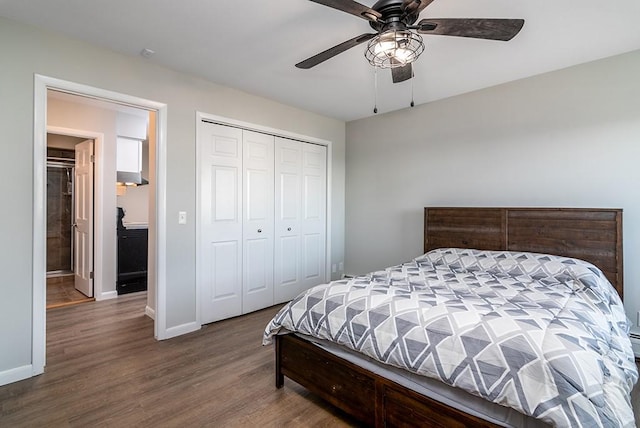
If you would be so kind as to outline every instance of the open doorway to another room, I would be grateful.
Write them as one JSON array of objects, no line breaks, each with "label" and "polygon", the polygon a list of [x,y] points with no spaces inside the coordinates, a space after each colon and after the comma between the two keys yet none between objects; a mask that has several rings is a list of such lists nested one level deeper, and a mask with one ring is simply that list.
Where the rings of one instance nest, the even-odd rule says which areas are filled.
[{"label": "open doorway to another room", "polygon": [[[117,202],[117,273],[116,289],[118,295],[144,291],[148,290],[148,236],[150,195],[149,194],[149,139],[146,133],[148,118],[141,117],[145,120],[143,129],[139,131],[145,135],[145,139],[133,138],[119,135],[117,139],[117,184],[116,188]],[[127,116],[132,126],[141,120],[140,116]],[[120,121],[124,120],[123,114],[119,114]],[[118,128],[123,129],[122,122]]]},{"label": "open doorway to another room", "polygon": [[[75,236],[78,223],[76,219],[77,207],[90,203],[93,207],[93,200],[86,202],[76,200],[83,195],[77,193],[76,174],[81,171],[76,169],[76,147],[83,143],[93,148],[94,141],[78,137],[47,133],[47,198],[46,283],[47,291],[46,296],[48,309],[76,304],[95,300],[93,296],[93,289],[87,290],[82,283],[82,272],[83,264],[81,259],[77,257],[83,242]],[[76,281],[76,274],[80,274],[80,281]]]},{"label": "open doorway to another room", "polygon": [[[180,330],[167,329],[166,322],[166,148],[167,105],[162,103],[81,84],[36,74],[34,78],[33,235],[33,262],[32,361],[30,375],[35,376],[45,372],[47,336],[46,332],[47,210],[47,133],[64,135],[93,140],[94,150],[88,157],[95,173],[86,176],[94,179],[93,192],[93,215],[85,217],[92,219],[94,226],[87,229],[92,242],[85,245],[93,251],[88,259],[94,264],[89,271],[90,286],[96,301],[117,298],[117,197],[116,148],[118,135],[122,135],[116,118],[119,113],[135,112],[144,115],[148,140],[148,255],[148,290],[139,310],[154,320],[154,337],[161,340],[180,334]],[[106,127],[104,120],[87,114],[88,108],[99,106],[110,118]],[[78,189],[78,163],[76,157],[74,186]],[[65,109],[55,108],[60,103],[67,104]],[[74,275],[79,268],[74,264]]]},{"label": "open doorway to another room", "polygon": [[[49,89],[47,93],[47,232],[46,254],[47,274],[47,309],[89,301],[115,298],[122,294],[135,292],[144,293],[148,288],[149,254],[155,254],[155,247],[150,245],[148,229],[150,217],[156,209],[151,201],[149,178],[154,174],[150,167],[150,153],[155,149],[155,112],[137,107]],[[141,310],[153,317],[149,304]]]}]

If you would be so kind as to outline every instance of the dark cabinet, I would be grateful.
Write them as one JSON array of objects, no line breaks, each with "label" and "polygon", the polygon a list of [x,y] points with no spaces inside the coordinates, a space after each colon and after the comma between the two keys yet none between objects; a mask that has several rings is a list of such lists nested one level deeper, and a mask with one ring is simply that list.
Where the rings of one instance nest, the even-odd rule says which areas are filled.
[{"label": "dark cabinet", "polygon": [[148,229],[119,229],[117,232],[117,294],[122,294],[147,290],[147,284],[148,246]]}]

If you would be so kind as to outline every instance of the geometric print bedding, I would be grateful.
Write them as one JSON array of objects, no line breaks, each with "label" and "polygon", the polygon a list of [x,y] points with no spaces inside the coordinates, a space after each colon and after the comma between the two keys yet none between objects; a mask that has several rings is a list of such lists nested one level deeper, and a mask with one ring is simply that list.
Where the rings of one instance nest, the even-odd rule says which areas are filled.
[{"label": "geometric print bedding", "polygon": [[630,326],[619,296],[598,268],[582,260],[543,254],[446,248],[435,250],[404,264],[366,275],[313,287],[286,304],[265,328],[263,343],[268,345],[275,334],[295,331],[339,344],[387,364],[435,379],[560,427],[602,427],[635,426],[629,393],[639,377],[628,335]]}]

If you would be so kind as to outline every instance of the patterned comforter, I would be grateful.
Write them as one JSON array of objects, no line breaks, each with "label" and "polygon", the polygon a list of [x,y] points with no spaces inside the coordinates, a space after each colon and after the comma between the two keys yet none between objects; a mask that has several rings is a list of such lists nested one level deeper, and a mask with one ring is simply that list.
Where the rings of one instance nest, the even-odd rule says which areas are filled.
[{"label": "patterned comforter", "polygon": [[363,276],[336,281],[309,289],[282,308],[265,329],[263,343],[268,344],[275,333],[294,331],[337,343],[382,362],[430,377],[560,427],[635,426],[630,400],[630,392],[638,377],[628,333],[630,327],[619,296],[598,268],[581,260],[541,254],[439,248],[407,263]]}]

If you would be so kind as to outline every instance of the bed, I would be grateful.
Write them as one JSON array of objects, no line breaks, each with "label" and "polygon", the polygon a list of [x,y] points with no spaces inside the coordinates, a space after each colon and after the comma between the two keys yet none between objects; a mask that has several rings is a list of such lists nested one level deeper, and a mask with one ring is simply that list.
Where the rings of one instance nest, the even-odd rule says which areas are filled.
[{"label": "bed", "polygon": [[[558,426],[634,426],[634,421],[628,395],[638,376],[628,336],[629,325],[622,307],[622,211],[613,209],[495,208],[425,208],[424,255],[404,264],[366,275],[312,288],[285,306],[265,329],[264,343],[275,342],[277,388],[283,387],[285,375],[369,426],[539,426],[547,423]],[[366,290],[367,312],[355,304]],[[539,342],[552,347],[543,351],[533,346]],[[402,316],[391,321],[390,312],[396,312]],[[390,325],[396,336],[384,330]]]}]

